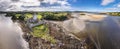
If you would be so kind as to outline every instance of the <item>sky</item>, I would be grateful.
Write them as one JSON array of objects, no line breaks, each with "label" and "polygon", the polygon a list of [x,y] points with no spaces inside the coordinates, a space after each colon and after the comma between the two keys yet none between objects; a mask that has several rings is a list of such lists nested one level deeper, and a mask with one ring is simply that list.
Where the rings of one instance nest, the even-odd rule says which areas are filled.
[{"label": "sky", "polygon": [[115,11],[119,12],[120,10],[120,0],[75,0],[77,1],[71,4],[72,6],[73,7],[78,9],[76,10],[85,11],[96,11],[105,12],[109,12],[110,11],[111,12],[113,11],[117,12]]},{"label": "sky", "polygon": [[0,0],[0,11],[84,11],[99,12],[120,12],[120,0]]}]

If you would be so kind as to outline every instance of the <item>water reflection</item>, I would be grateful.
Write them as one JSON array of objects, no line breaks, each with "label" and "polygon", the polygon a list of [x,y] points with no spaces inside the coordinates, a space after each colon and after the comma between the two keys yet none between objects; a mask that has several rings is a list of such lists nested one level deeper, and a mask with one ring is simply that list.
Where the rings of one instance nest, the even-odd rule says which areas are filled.
[{"label": "water reflection", "polygon": [[28,43],[24,40],[22,36],[23,34],[22,30],[17,22],[13,22],[11,19],[11,17],[5,17],[5,14],[0,14],[0,49],[30,49],[28,47]]},{"label": "water reflection", "polygon": [[[69,31],[67,32],[73,33],[71,34],[77,37],[77,38],[82,39],[89,37],[93,42],[97,49],[120,49],[120,37],[119,39],[120,35],[120,17],[115,17],[106,15],[102,15],[90,14],[85,15],[87,16],[82,16],[75,18],[73,18],[69,20],[63,22],[63,27],[67,30]],[[71,20],[74,19],[76,20]],[[75,14],[74,16],[76,16]],[[78,24],[79,22],[79,26]],[[78,14],[77,15],[78,17]],[[83,36],[84,35],[86,36]]]},{"label": "water reflection", "polygon": [[87,30],[89,30],[87,32],[89,36],[90,36],[92,40],[95,44],[97,48],[98,49],[120,49],[120,37],[119,39],[120,35],[120,29],[119,18],[118,20],[119,16],[118,18],[116,17],[109,16],[105,17],[102,21],[92,22],[94,21],[89,21],[86,26],[87,26]]}]

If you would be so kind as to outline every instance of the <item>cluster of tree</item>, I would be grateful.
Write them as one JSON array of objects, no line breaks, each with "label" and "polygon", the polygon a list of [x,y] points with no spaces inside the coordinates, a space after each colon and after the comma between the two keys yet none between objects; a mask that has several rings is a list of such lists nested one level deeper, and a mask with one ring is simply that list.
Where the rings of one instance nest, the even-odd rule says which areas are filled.
[{"label": "cluster of tree", "polygon": [[12,17],[12,20],[19,20],[17,19],[21,20],[24,20],[25,17],[20,14],[12,13],[7,13],[6,16]]},{"label": "cluster of tree", "polygon": [[[66,12],[40,12],[38,13],[37,14],[37,18],[39,19],[52,20],[60,21],[68,19],[67,15],[69,14]],[[33,13],[25,13],[24,15],[20,13],[8,13],[7,16],[12,16],[12,19],[16,20],[15,19],[25,20],[33,17]]]},{"label": "cluster of tree", "polygon": [[67,13],[63,12],[45,12],[41,14],[43,17],[43,19],[49,20],[53,20],[62,21],[68,19],[67,17]]},{"label": "cluster of tree", "polygon": [[120,16],[120,12],[109,12],[108,15],[116,16]]}]

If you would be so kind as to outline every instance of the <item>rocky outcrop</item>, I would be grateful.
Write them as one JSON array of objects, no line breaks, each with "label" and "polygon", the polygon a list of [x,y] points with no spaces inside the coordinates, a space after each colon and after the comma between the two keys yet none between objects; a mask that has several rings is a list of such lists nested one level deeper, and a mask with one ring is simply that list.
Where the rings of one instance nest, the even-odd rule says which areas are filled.
[{"label": "rocky outcrop", "polygon": [[86,42],[86,40],[84,41],[80,41],[75,38],[71,36],[67,35],[66,34],[63,29],[55,24],[49,23],[47,23],[49,27],[50,32],[48,33],[52,36],[52,38],[53,36],[56,41],[56,43],[52,43],[49,41],[47,41],[38,37],[33,37],[30,32],[31,32],[29,28],[30,27],[26,27],[28,26],[23,22],[21,22],[21,25],[24,32],[25,32],[23,37],[24,37],[29,44],[30,49],[94,49],[94,47],[88,48],[87,46],[87,42],[89,46],[90,43],[92,45],[89,40],[88,38]]}]

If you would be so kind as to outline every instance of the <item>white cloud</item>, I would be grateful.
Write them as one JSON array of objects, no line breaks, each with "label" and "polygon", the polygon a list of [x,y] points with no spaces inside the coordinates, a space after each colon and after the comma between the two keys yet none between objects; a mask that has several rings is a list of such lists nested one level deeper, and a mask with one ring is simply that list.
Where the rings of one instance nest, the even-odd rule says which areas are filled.
[{"label": "white cloud", "polygon": [[47,3],[53,4],[59,2],[59,0],[45,0],[42,2]]},{"label": "white cloud", "polygon": [[1,10],[6,11],[4,10],[11,11],[21,11],[25,10],[32,11],[41,11],[46,10],[44,11],[49,10],[54,11],[55,10],[59,10],[57,11],[62,10],[67,10],[71,8],[70,6],[70,2],[69,4],[67,0],[0,0],[0,11],[3,11]]},{"label": "white cloud", "polygon": [[40,8],[39,7],[33,8],[27,8],[26,12],[27,11],[30,11],[28,10],[35,11],[67,11],[71,9],[68,7],[64,8],[59,6],[53,6],[51,7],[46,7],[48,8],[44,7]]},{"label": "white cloud", "polygon": [[119,12],[120,10],[120,3],[116,3],[118,4],[113,5],[113,7],[108,8],[104,9],[108,11],[112,11]]},{"label": "white cloud", "polygon": [[120,12],[120,9],[118,8],[106,8],[105,11],[110,12]]},{"label": "white cloud", "polygon": [[120,8],[120,4],[119,4],[116,6]]},{"label": "white cloud", "polygon": [[116,0],[102,0],[102,1],[101,5],[105,6],[115,1]]},{"label": "white cloud", "polygon": [[106,10],[118,10],[118,8],[106,8]]}]

